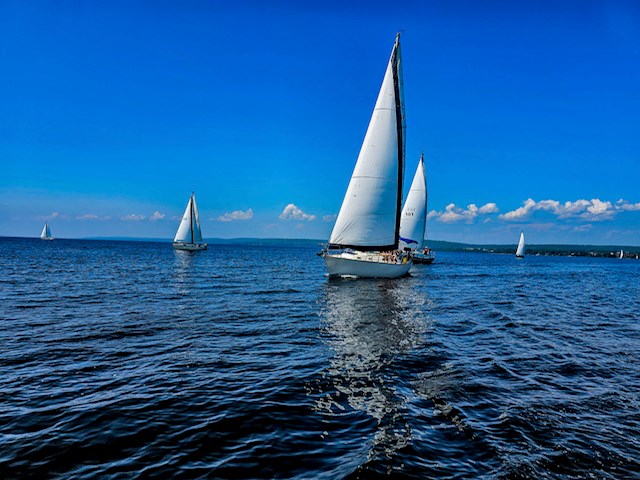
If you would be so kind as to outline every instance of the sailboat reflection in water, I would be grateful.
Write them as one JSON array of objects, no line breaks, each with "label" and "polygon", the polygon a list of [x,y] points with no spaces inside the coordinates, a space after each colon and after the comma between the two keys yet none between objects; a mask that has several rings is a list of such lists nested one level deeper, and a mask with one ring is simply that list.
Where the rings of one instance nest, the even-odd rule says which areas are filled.
[{"label": "sailboat reflection in water", "polygon": [[330,280],[326,286],[326,304],[320,308],[327,345],[335,352],[327,372],[329,383],[324,383],[315,407],[319,413],[331,416],[343,416],[345,411],[354,410],[363,412],[374,419],[377,424],[375,433],[366,446],[368,460],[392,458],[397,451],[409,444],[412,435],[408,422],[407,398],[402,392],[406,387],[405,379],[400,379],[394,366],[399,357],[414,351],[422,342],[430,321],[425,312],[429,307],[427,298],[418,294],[406,285],[389,282],[338,282]]}]

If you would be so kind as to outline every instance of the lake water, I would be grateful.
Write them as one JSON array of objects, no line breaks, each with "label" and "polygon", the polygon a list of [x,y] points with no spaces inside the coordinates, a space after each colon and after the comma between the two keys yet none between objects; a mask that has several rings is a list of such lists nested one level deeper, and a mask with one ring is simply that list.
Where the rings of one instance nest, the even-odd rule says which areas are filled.
[{"label": "lake water", "polygon": [[409,277],[393,280],[328,280],[316,245],[292,242],[279,244],[213,245],[204,253],[175,252],[168,243],[18,239],[0,238],[0,478],[377,478],[639,478],[640,463],[640,261],[530,256],[521,261],[510,255],[439,252],[434,265],[414,267]]}]

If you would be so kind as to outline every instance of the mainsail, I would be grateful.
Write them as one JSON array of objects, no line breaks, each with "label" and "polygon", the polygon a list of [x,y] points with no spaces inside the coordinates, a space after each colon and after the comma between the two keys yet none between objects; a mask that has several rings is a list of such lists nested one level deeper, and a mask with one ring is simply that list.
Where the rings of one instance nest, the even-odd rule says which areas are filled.
[{"label": "mainsail", "polygon": [[422,250],[424,246],[427,206],[427,194],[426,179],[424,165],[424,155],[421,155],[420,160],[402,211],[400,227],[400,236],[401,244],[414,249]]},{"label": "mainsail", "polygon": [[516,252],[516,256],[520,257],[524,257],[525,245],[524,234],[522,231],[520,237]]},{"label": "mainsail", "polygon": [[197,207],[194,194],[192,193],[181,221],[180,225],[173,241],[175,242],[194,243],[198,243],[202,242],[202,237]]},{"label": "mainsail", "polygon": [[406,134],[400,43],[398,34],[395,42],[370,122],[342,205],[329,240],[329,248],[352,248],[362,251],[380,251],[398,248],[400,224],[405,153],[405,132]]}]

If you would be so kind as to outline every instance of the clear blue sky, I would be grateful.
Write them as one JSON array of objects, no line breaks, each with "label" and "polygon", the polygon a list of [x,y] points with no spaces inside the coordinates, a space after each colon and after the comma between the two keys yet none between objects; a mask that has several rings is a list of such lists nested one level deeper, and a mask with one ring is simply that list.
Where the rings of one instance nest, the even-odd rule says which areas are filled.
[{"label": "clear blue sky", "polygon": [[172,237],[192,189],[197,195],[205,237],[277,237],[328,238],[352,171],[368,123],[396,32],[402,30],[407,126],[407,189],[422,151],[426,154],[429,196],[428,238],[483,243],[515,243],[522,228],[531,243],[606,243],[640,245],[640,2],[481,2],[249,2],[183,1],[47,2],[10,0],[0,3],[0,235],[37,236],[46,217],[57,237],[119,236]]}]

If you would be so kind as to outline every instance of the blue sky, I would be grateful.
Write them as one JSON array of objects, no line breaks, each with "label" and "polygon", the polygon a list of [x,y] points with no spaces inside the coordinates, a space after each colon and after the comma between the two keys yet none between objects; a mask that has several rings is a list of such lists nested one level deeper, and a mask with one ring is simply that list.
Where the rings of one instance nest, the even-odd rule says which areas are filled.
[{"label": "blue sky", "polygon": [[428,238],[479,243],[515,243],[522,228],[530,243],[588,243],[640,245],[640,6],[637,2],[477,2],[393,2],[312,2],[217,2],[213,1],[99,2],[35,2],[15,0],[0,3],[0,235],[37,236],[45,219],[49,220],[54,236],[75,238],[97,236],[172,237],[192,189],[196,193],[205,237],[256,237],[327,238],[340,205],[368,123],[396,32],[402,29],[407,128],[407,167],[404,184],[408,190],[421,150],[425,152],[429,195]]}]

